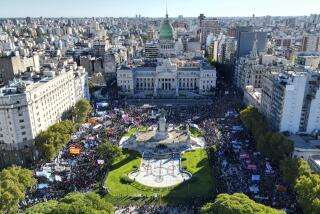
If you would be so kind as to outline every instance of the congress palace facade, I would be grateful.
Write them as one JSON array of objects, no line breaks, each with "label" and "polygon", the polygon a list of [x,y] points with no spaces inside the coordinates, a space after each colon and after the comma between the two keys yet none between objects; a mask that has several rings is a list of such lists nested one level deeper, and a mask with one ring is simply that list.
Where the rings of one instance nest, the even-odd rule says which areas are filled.
[{"label": "congress palace facade", "polygon": [[121,65],[117,72],[117,83],[122,94],[131,95],[143,92],[143,93],[155,96],[163,95],[170,96],[179,96],[180,93],[185,92],[191,92],[204,95],[209,94],[212,89],[216,87],[216,69],[212,66],[202,57],[196,57],[192,59],[184,59],[181,56],[177,57],[175,46],[174,31],[167,14],[161,25],[158,47],[158,52],[159,56],[156,62],[146,64],[142,66],[135,66]]}]

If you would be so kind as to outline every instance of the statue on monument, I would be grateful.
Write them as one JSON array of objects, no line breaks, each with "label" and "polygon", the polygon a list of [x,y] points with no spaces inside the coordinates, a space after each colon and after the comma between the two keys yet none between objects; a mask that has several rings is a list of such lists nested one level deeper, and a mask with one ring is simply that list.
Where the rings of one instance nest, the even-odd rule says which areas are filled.
[{"label": "statue on monument", "polygon": [[161,112],[158,124],[158,128],[159,132],[165,132],[166,130],[166,124],[165,111],[163,110],[161,110]]}]

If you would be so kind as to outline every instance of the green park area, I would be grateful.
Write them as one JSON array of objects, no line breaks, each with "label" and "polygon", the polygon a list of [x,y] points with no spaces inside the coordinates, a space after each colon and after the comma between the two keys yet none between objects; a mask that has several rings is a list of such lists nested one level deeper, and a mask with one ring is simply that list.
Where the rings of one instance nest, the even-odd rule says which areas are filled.
[{"label": "green park area", "polygon": [[136,203],[143,203],[143,201],[148,200],[153,196],[156,196],[157,202],[162,204],[173,203],[188,203],[196,198],[211,197],[214,189],[215,183],[212,176],[211,169],[209,165],[208,158],[206,151],[202,149],[197,149],[197,150],[184,153],[181,158],[183,168],[190,172],[193,175],[191,179],[178,185],[166,188],[154,188],[145,186],[136,182],[123,183],[121,178],[122,178],[139,167],[141,160],[141,156],[138,152],[126,150],[123,151],[123,155],[114,163],[106,181],[105,185],[110,191],[108,195],[106,196],[108,200],[115,205],[122,205]]},{"label": "green park area", "polygon": [[144,126],[140,126],[139,129],[140,132],[147,132],[148,131],[148,127]]},{"label": "green park area", "polygon": [[128,130],[128,132],[123,136],[130,137],[131,137],[136,134],[138,129],[135,127],[131,128]]},{"label": "green park area", "polygon": [[201,137],[202,135],[200,130],[194,127],[189,127],[189,131],[191,136],[196,137]]}]

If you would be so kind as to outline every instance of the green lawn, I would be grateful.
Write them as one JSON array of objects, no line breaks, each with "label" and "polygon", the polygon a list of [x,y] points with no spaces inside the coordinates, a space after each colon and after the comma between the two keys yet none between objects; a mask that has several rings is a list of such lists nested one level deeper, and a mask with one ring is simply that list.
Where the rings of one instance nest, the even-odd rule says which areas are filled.
[{"label": "green lawn", "polygon": [[[122,184],[120,181],[121,176],[128,174],[130,172],[135,170],[134,166],[139,166],[142,158],[138,152],[125,150],[121,159],[114,163],[113,168],[110,172],[106,181],[106,186],[109,188],[110,192],[106,197],[109,201],[115,205],[123,205],[131,203],[142,203],[147,200],[156,193],[162,197],[158,197],[158,203],[187,203],[194,200],[194,197],[212,197],[212,193],[214,188],[214,180],[212,178],[207,155],[205,150],[201,149],[198,149],[194,151],[185,153],[182,155],[183,161],[183,165],[187,170],[193,174],[193,177],[188,181],[173,187],[165,188],[155,188],[147,187],[136,182],[129,184]],[[140,196],[146,196],[143,200]]]},{"label": "green lawn", "polygon": [[143,132],[147,132],[148,131],[148,127],[144,126],[140,126],[139,129],[139,131]]},{"label": "green lawn", "polygon": [[202,135],[200,130],[194,127],[189,127],[189,129],[191,136],[196,137],[201,137]]},{"label": "green lawn", "polygon": [[130,137],[136,134],[137,130],[137,128],[135,127],[130,129],[129,130],[124,136]]}]

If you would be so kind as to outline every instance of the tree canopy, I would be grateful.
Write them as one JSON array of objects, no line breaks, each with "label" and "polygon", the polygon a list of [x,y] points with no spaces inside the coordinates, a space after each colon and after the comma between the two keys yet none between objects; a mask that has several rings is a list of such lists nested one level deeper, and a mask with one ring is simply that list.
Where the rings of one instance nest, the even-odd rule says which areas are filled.
[{"label": "tree canopy", "polygon": [[89,101],[85,99],[82,99],[78,101],[75,106],[76,122],[79,123],[84,123],[88,114],[92,111],[92,107],[89,102]]},{"label": "tree canopy", "polygon": [[61,151],[65,144],[71,140],[71,135],[75,132],[75,128],[73,124],[70,120],[66,120],[59,123],[53,125],[46,130],[47,131],[42,132],[36,137],[35,142],[37,148],[39,152],[41,157],[50,160],[52,160],[59,151]]},{"label": "tree canopy", "polygon": [[298,178],[296,182],[295,189],[298,195],[298,200],[300,205],[305,213],[311,214],[315,214],[319,213],[320,207],[320,176],[317,174],[310,174],[309,176],[303,175]]},{"label": "tree canopy", "polygon": [[97,152],[100,159],[103,159],[106,165],[111,166],[114,161],[122,155],[122,152],[118,145],[114,145],[108,142],[102,144],[100,144],[97,149]]},{"label": "tree canopy", "polygon": [[281,134],[270,131],[264,118],[258,111],[255,107],[249,106],[240,112],[240,117],[247,129],[251,130],[252,133],[257,143],[256,147],[258,151],[275,161],[278,162],[288,157],[292,154],[293,150],[293,142],[291,141],[285,136]]},{"label": "tree canopy", "polygon": [[42,213],[45,214],[72,214],[76,213],[89,214],[107,214],[114,213],[113,205],[108,202],[103,198],[101,198],[98,194],[91,192],[85,194],[77,192],[69,193],[69,194],[57,201],[53,200],[46,202],[37,204],[25,210],[26,214]]},{"label": "tree canopy", "polygon": [[307,162],[302,159],[298,158],[292,158],[288,157],[280,162],[280,168],[283,178],[288,184],[295,185],[298,178],[303,175],[308,176],[311,174],[311,170],[307,163]]},{"label": "tree canopy", "polygon": [[31,170],[25,169],[17,166],[13,166],[8,168],[1,171],[0,174],[0,212],[7,213],[18,213],[19,204],[25,199],[25,194],[26,190],[32,187],[36,184],[36,179],[33,178],[33,174]]},{"label": "tree canopy", "polygon": [[208,203],[204,205],[201,209],[201,212],[205,214],[209,214],[213,213],[220,214],[254,214],[258,213],[279,214],[284,214],[284,212],[280,211],[264,205],[257,203],[249,198],[249,197],[243,194],[239,193],[236,193],[232,195],[226,194],[222,194],[218,195],[214,202],[215,203]]}]

